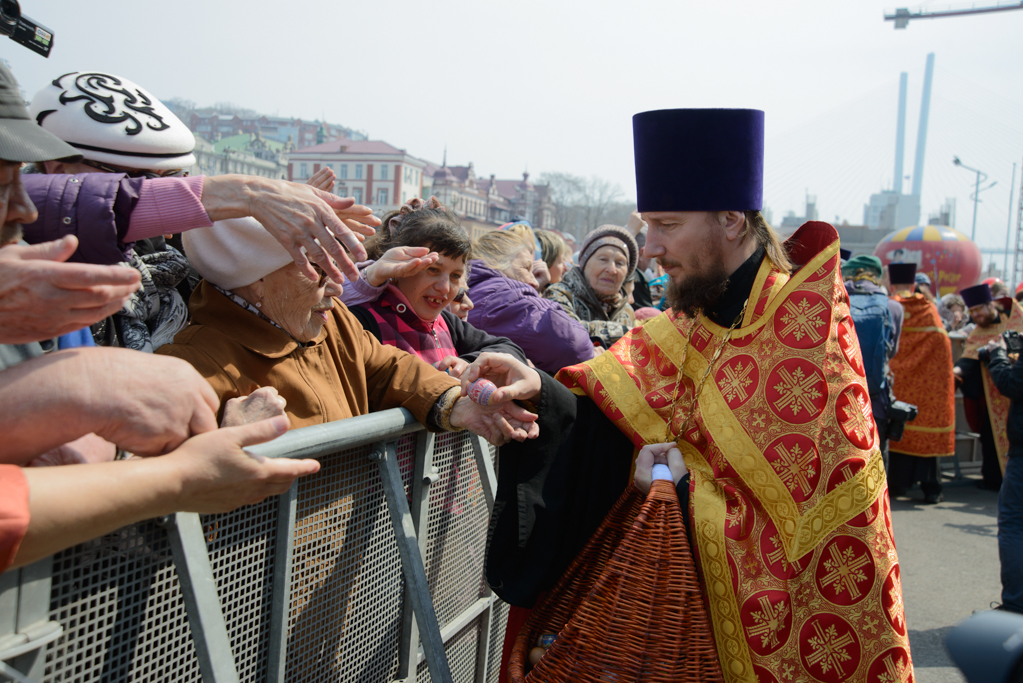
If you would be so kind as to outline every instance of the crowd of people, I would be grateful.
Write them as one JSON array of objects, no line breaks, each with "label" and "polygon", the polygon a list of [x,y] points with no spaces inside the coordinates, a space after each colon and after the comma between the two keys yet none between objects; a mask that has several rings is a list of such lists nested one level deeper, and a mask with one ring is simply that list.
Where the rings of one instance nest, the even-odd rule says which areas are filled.
[{"label": "crowd of people", "polygon": [[[71,73],[56,78],[25,107],[12,73],[0,64],[0,179],[5,215],[0,243],[0,384],[5,440],[0,459],[0,572],[134,522],[176,511],[222,512],[277,494],[320,468],[315,460],[265,460],[243,450],[292,429],[404,406],[431,431],[470,430],[503,447],[488,550],[487,581],[515,609],[508,628],[512,638],[540,594],[548,592],[628,484],[649,490],[654,464],[669,467],[696,554],[722,665],[741,681],[798,662],[813,675],[826,673],[804,644],[818,630],[876,643],[834,664],[848,673],[883,665],[912,668],[888,500],[920,482],[928,504],[942,499],[937,457],[955,452],[955,386],[960,385],[984,452],[983,486],[1001,491],[1000,524],[1005,608],[1023,612],[1023,560],[1015,562],[1023,527],[1023,483],[1010,455],[1023,446],[1016,408],[1023,381],[1005,354],[1004,330],[1023,331],[1023,308],[987,283],[936,299],[927,276],[906,263],[883,267],[877,257],[840,255],[836,230],[824,223],[808,222],[784,244],[762,217],[763,113],[752,110],[671,110],[641,113],[634,118],[639,209],[624,226],[600,225],[573,246],[558,232],[534,229],[524,220],[470,240],[454,214],[434,198],[416,199],[381,217],[333,193],[333,172],[323,168],[306,184],[244,176],[188,177],[194,139],[183,123],[141,86],[111,74]],[[467,385],[483,377],[499,386],[488,405],[469,400]],[[842,562],[859,557],[871,569],[828,580]],[[965,352],[953,366],[949,333],[968,335]],[[756,610],[785,611],[784,620],[752,616]],[[798,577],[811,566],[819,580],[809,585]],[[835,610],[821,614],[821,597]]]}]

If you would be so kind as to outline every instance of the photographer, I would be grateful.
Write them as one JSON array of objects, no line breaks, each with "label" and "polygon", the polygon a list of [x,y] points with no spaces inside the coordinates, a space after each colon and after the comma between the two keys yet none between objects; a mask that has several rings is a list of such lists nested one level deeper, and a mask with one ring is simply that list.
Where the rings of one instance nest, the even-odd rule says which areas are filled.
[{"label": "photographer", "polygon": [[[1008,456],[998,501],[998,539],[1001,568],[1002,596],[1002,609],[1023,613],[1023,359],[1019,353],[1023,340],[1018,333],[1009,331],[991,341],[979,350],[979,359],[987,368],[994,384],[1002,395],[1010,399],[1010,404],[1007,431],[1009,443]],[[1013,347],[1016,357],[1013,363],[1007,353],[1006,338]]]}]

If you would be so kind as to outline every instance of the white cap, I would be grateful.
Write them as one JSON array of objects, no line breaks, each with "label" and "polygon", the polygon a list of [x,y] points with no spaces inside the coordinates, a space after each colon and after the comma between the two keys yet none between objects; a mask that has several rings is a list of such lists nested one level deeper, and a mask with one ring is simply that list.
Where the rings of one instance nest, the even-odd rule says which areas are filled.
[{"label": "white cap", "polygon": [[224,289],[230,290],[250,284],[295,261],[288,252],[256,219],[247,217],[216,221],[212,227],[194,229],[182,233],[182,241],[186,255],[191,264],[202,277]]},{"label": "white cap", "polygon": [[55,79],[35,95],[29,108],[30,114],[41,127],[76,148],[86,159],[122,167],[152,170],[186,169],[196,163],[192,153],[195,143],[194,135],[181,120],[149,92],[127,79],[100,72],[71,72]]}]

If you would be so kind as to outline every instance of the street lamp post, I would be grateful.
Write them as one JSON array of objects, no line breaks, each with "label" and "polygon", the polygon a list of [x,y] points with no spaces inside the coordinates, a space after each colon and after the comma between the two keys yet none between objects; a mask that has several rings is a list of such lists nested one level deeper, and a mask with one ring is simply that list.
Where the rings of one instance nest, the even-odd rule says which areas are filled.
[{"label": "street lamp post", "polygon": [[[986,181],[988,175],[979,170],[967,166],[961,162],[958,156],[953,156],[953,164],[972,172],[976,173],[976,178],[975,191],[973,194],[974,206],[973,219],[971,233],[971,241],[975,241],[976,222],[977,218],[977,212],[979,201],[979,194],[981,190],[980,186],[982,182]],[[996,181],[984,189],[989,189],[997,183]]]}]

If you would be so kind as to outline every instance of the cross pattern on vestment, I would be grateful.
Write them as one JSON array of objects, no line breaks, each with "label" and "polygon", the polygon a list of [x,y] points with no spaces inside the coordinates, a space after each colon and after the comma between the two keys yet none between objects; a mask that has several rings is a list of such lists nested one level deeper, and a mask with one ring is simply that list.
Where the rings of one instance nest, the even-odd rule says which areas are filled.
[{"label": "cross pattern on vestment", "polygon": [[896,660],[893,655],[889,655],[884,659],[885,670],[877,679],[879,683],[909,683],[912,675],[912,670],[907,660],[899,656]]},{"label": "cross pattern on vestment", "polygon": [[848,329],[844,332],[843,337],[845,344],[843,350],[849,361],[852,362],[854,355],[854,351],[855,347],[854,342],[856,338],[853,330]]},{"label": "cross pattern on vestment", "polygon": [[753,380],[750,376],[754,366],[752,362],[744,366],[741,361],[733,366],[726,365],[723,369],[725,377],[720,386],[726,401],[731,402],[737,398],[740,400],[745,401],[748,397],[747,389]]},{"label": "cross pattern on vestment", "polygon": [[871,423],[872,417],[870,404],[863,396],[854,394],[850,391],[850,402],[842,408],[846,418],[841,427],[848,433],[855,434],[857,439],[867,439],[871,433]]},{"label": "cross pattern on vestment", "polygon": [[666,382],[655,389],[651,394],[651,399],[663,398],[668,406],[671,406],[673,398],[675,398],[674,393],[675,384],[671,382]]},{"label": "cross pattern on vestment", "polygon": [[[829,432],[823,432],[821,435],[821,443],[822,445],[833,449],[835,446],[835,438],[833,433]],[[850,477],[846,477],[847,479]]]},{"label": "cross pattern on vestment", "polygon": [[783,628],[785,620],[789,614],[790,608],[783,600],[773,605],[767,596],[761,596],[757,599],[761,609],[750,614],[755,623],[752,627],[747,627],[747,633],[751,638],[760,637],[762,648],[776,648],[779,644],[778,632]]},{"label": "cross pattern on vestment", "polygon": [[765,424],[766,414],[758,411],[751,413],[750,417],[752,426],[758,428],[764,428]]},{"label": "cross pattern on vestment", "polygon": [[735,506],[728,506],[726,517],[726,523],[731,527],[738,527],[740,535],[745,535],[745,504],[741,497],[737,496]]},{"label": "cross pattern on vestment", "polygon": [[819,622],[814,622],[813,627],[816,635],[809,638],[807,642],[814,651],[806,658],[809,665],[820,665],[822,673],[826,673],[832,669],[842,672],[841,663],[851,660],[851,655],[844,649],[855,642],[851,632],[847,632],[840,637],[837,628],[834,624],[824,629]]},{"label": "cross pattern on vestment", "polygon": [[872,616],[868,615],[863,622],[863,626],[864,630],[869,632],[873,635],[876,635],[879,623],[877,619]]},{"label": "cross pattern on vestment", "polygon": [[792,665],[783,662],[782,667],[782,677],[786,680],[792,680],[795,667]]},{"label": "cross pattern on vestment", "polygon": [[771,463],[778,474],[791,492],[797,485],[804,496],[809,495],[812,490],[809,479],[816,473],[813,466],[814,456],[812,449],[804,453],[798,443],[792,445],[791,450],[787,450],[784,444],[780,444],[774,449],[779,458]]},{"label": "cross pattern on vestment", "polygon": [[697,330],[693,334],[694,337],[706,343],[710,340],[710,333],[707,329],[700,325]]},{"label": "cross pattern on vestment", "polygon": [[899,627],[904,628],[905,626],[903,608],[903,599],[901,589],[901,579],[897,576],[893,575],[893,584],[889,592],[889,597],[891,601],[891,605],[887,608],[888,615],[890,620]]},{"label": "cross pattern on vestment", "polygon": [[773,534],[769,540],[775,546],[774,550],[767,553],[767,560],[773,564],[780,563],[783,571],[788,571],[790,565],[794,570],[798,571],[802,568],[799,560],[789,563],[781,542],[777,534]]},{"label": "cross pattern on vestment", "polygon": [[781,382],[773,388],[782,396],[773,404],[779,411],[787,408],[791,410],[794,416],[798,416],[801,410],[811,413],[817,411],[813,401],[821,398],[822,394],[815,386],[818,380],[815,374],[806,375],[802,368],[797,367],[791,374],[787,368],[782,367],[778,370]]},{"label": "cross pattern on vestment", "polygon": [[871,563],[868,554],[858,555],[852,547],[840,551],[836,543],[829,547],[830,559],[824,560],[824,566],[827,572],[820,580],[823,585],[832,586],[836,594],[840,594],[847,589],[851,598],[855,599],[861,596],[858,582],[864,581],[868,578],[863,568]]},{"label": "cross pattern on vestment", "polygon": [[825,325],[825,320],[820,317],[826,310],[824,303],[819,301],[811,306],[805,295],[798,305],[792,300],[787,300],[784,305],[785,312],[780,320],[784,325],[779,335],[785,337],[792,335],[797,341],[801,341],[806,335],[815,343],[820,341],[825,337],[817,328]]}]

